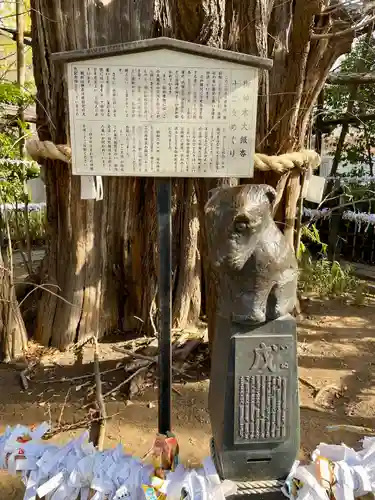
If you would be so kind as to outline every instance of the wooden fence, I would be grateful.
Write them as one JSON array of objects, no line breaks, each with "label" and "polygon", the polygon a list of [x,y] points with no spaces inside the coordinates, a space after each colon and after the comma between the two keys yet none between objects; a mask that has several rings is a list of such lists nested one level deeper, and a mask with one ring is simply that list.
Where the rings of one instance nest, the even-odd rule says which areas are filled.
[{"label": "wooden fence", "polygon": [[[349,262],[354,262],[370,265],[375,265],[375,228],[374,221],[358,220],[348,220],[347,215],[348,209],[354,211],[354,207],[347,207],[341,210],[333,211],[330,217],[318,219],[315,224],[319,232],[321,241],[328,244],[328,254],[329,258],[338,260],[342,259]],[[359,204],[355,206],[355,211],[364,214],[368,214],[369,205]],[[312,252],[320,251],[320,247],[307,242],[308,246]]]}]

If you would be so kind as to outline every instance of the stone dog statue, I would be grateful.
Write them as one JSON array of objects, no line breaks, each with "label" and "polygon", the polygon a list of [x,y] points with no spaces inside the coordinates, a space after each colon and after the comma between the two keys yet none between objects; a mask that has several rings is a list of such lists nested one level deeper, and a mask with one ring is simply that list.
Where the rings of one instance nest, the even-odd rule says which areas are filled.
[{"label": "stone dog statue", "polygon": [[275,223],[272,216],[273,204],[276,198],[276,191],[268,185],[255,185],[247,184],[238,186],[217,188],[210,191],[210,197],[205,207],[205,211],[208,243],[208,254],[217,280],[218,306],[217,315],[229,318],[235,323],[263,323],[292,312],[296,302],[296,293],[298,273],[298,266],[294,252]]}]

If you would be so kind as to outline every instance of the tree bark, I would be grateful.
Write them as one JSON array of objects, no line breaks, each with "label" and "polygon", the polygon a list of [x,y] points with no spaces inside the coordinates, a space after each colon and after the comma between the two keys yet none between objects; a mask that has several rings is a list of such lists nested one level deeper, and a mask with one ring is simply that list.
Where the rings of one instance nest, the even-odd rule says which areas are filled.
[{"label": "tree bark", "polygon": [[16,296],[13,279],[12,262],[12,257],[9,261],[4,262],[2,250],[0,250],[0,295],[1,299],[0,304],[0,361],[9,362],[23,356],[27,347],[27,335],[24,323]]},{"label": "tree bark", "polygon": [[[157,289],[157,230],[155,204],[155,188],[153,179],[121,178],[104,178],[104,200],[99,202],[80,200],[80,178],[72,177],[70,166],[57,162],[46,162],[46,184],[49,239],[45,282],[58,287],[60,297],[45,292],[39,306],[35,338],[43,344],[56,346],[63,349],[94,334],[100,336],[112,330],[138,327],[149,331],[150,311]],[[68,142],[67,95],[62,67],[50,61],[50,53],[130,41],[160,35],[171,34],[170,11],[167,2],[144,0],[137,2],[114,0],[108,3],[74,0],[33,0],[31,9],[35,76],[38,93],[37,98],[38,131],[40,139],[63,143]],[[200,262],[197,248],[198,225],[193,182],[182,180],[175,184],[180,202],[175,206],[174,227],[179,241],[174,268],[174,324],[182,327],[197,320],[200,312]]]},{"label": "tree bark", "polygon": [[[206,0],[117,0],[102,2],[91,0],[31,0],[32,30],[35,77],[38,90],[38,129],[41,140],[49,139],[61,144],[68,140],[66,91],[62,67],[50,63],[50,53],[127,41],[156,36],[168,36],[274,58],[275,64],[270,74],[261,71],[258,104],[257,150],[261,152],[282,153],[303,146],[311,111],[334,60],[350,48],[351,39],[310,41],[311,27],[325,25],[329,16],[320,21],[319,14],[326,5],[318,0]],[[49,245],[46,281],[60,287],[60,298],[44,293],[39,310],[37,325],[37,340],[63,348],[92,334],[100,336],[111,329],[138,326],[148,329],[150,312],[157,290],[157,256],[155,206],[155,187],[152,179],[104,178],[104,200],[99,202],[80,200],[79,179],[73,178],[68,166],[54,162],[47,165],[46,185],[49,229]],[[211,180],[179,180],[174,182],[173,227],[174,231],[173,290],[174,298],[173,323],[181,327],[197,320],[202,304],[210,318],[215,308],[215,285],[205,257],[207,236],[204,229],[203,209],[209,190],[223,181]],[[300,182],[268,173],[256,175],[252,182],[267,182],[280,189],[278,218],[285,222],[286,210],[284,191],[286,186],[298,188]],[[292,220],[288,228],[292,240],[294,228]]]},{"label": "tree bark", "polygon": [[[153,294],[155,279],[154,249],[155,219],[153,182],[147,179],[104,178],[104,200],[100,202],[80,200],[80,179],[72,176],[70,167],[60,162],[46,162],[46,185],[49,240],[47,256],[47,271],[43,281],[58,286],[61,298],[47,292],[42,296],[37,319],[36,339],[44,344],[64,348],[93,334],[99,336],[114,329],[136,324],[134,317],[147,318],[148,311],[145,305]],[[130,7],[124,2],[114,1],[109,3],[68,0],[33,0],[31,7],[35,77],[38,93],[37,98],[38,133],[42,140],[48,139],[58,143],[66,143],[68,139],[67,98],[63,67],[50,61],[51,53],[133,40],[150,36],[153,28],[153,1],[138,2]],[[131,306],[129,314],[126,305]]]}]

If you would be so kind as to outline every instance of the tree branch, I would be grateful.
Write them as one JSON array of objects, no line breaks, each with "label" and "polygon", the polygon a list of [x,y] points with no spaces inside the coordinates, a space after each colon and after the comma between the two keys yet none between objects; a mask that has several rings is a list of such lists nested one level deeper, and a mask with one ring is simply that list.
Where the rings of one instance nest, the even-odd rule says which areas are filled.
[{"label": "tree branch", "polygon": [[[341,158],[342,152],[347,134],[349,130],[349,122],[343,122],[341,132],[338,140],[336,149],[331,168],[330,174],[331,178],[336,176],[339,165]],[[359,84],[352,84],[348,100],[346,115],[353,115],[353,111],[355,103],[357,99],[359,88]],[[366,41],[368,45],[372,35],[373,27],[374,26],[370,25],[367,30]],[[365,68],[365,64],[362,58],[357,64],[357,69],[361,72],[363,72]],[[327,183],[325,193],[332,191],[333,182],[331,181]]]},{"label": "tree branch", "polygon": [[[17,30],[9,28],[0,27],[0,31],[2,31],[8,33],[12,35],[12,40],[16,41],[17,37]],[[31,37],[31,33],[29,32],[25,32],[24,35],[29,38],[26,38],[23,40],[25,45],[30,46],[32,46],[32,40],[28,37]]]},{"label": "tree branch", "polygon": [[329,39],[341,37],[354,32],[358,33],[370,25],[375,21],[375,15],[363,19],[358,23],[343,30],[335,32],[321,33],[323,34],[311,33],[311,39],[314,40],[325,39]]},{"label": "tree branch", "polygon": [[327,79],[327,83],[337,85],[356,84],[360,84],[375,83],[375,73],[357,73],[350,74],[340,73],[334,74],[336,73],[331,73]]},{"label": "tree branch", "polygon": [[[367,114],[350,115],[347,113],[340,118],[329,120],[324,120],[320,123],[319,128],[324,130],[326,126],[338,125],[343,124],[360,124],[367,121],[375,120],[375,113]],[[318,129],[318,123],[314,126]]]}]

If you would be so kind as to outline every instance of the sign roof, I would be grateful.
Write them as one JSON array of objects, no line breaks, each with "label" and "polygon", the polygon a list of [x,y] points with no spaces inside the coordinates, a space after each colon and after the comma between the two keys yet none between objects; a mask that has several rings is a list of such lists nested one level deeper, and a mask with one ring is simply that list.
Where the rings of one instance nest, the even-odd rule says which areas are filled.
[{"label": "sign roof", "polygon": [[52,59],[55,61],[70,62],[87,60],[115,56],[166,49],[168,50],[186,53],[210,59],[216,59],[229,62],[268,70],[272,68],[273,62],[271,59],[263,58],[252,55],[221,49],[165,37],[148,39],[131,42],[85,49],[81,49],[67,52],[60,52],[52,54]]}]

